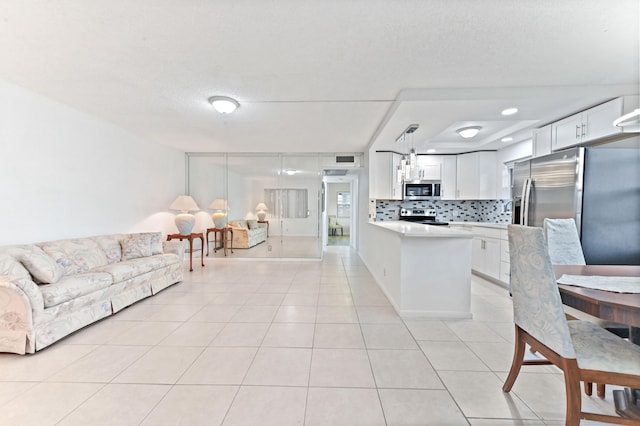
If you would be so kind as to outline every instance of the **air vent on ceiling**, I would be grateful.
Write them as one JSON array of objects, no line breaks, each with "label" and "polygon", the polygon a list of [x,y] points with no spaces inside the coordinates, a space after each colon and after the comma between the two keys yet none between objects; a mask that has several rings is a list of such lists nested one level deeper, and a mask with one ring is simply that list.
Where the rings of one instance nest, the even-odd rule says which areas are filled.
[{"label": "air vent on ceiling", "polygon": [[353,156],[336,156],[336,163],[354,163],[355,161],[355,157]]},{"label": "air vent on ceiling", "polygon": [[345,176],[348,172],[348,170],[346,169],[328,169],[324,170],[324,175],[327,176]]}]

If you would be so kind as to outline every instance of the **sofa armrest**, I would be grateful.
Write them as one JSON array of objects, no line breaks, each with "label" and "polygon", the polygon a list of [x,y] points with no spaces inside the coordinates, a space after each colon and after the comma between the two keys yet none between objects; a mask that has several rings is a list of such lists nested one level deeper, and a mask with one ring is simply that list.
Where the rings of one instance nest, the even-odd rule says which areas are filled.
[{"label": "sofa armrest", "polygon": [[185,247],[182,241],[173,240],[171,241],[163,241],[163,251],[165,254],[168,253],[176,254],[181,260],[184,259]]},{"label": "sofa armrest", "polygon": [[35,352],[34,337],[34,321],[43,314],[44,306],[42,295],[35,283],[28,279],[9,276],[0,276],[0,299],[2,303],[0,307],[0,352],[11,352],[21,354]]}]

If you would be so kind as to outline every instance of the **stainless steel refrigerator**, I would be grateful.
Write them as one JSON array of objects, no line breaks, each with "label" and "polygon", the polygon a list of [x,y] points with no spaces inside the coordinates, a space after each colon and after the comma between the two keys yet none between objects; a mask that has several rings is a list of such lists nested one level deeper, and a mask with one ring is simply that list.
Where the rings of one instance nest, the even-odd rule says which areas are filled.
[{"label": "stainless steel refrigerator", "polygon": [[515,164],[513,174],[512,196],[513,202],[513,222],[531,226],[542,226],[544,218],[575,218],[587,264],[613,264],[640,265],[640,149],[590,148],[573,148]]}]

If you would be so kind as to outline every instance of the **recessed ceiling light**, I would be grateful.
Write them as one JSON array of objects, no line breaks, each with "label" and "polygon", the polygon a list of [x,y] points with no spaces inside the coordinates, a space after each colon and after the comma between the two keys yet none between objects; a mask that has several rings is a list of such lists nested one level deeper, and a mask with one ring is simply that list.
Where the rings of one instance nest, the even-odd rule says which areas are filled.
[{"label": "recessed ceiling light", "polygon": [[211,96],[208,100],[215,110],[222,114],[227,114],[231,113],[237,109],[240,105],[238,101],[230,97],[224,96]]},{"label": "recessed ceiling light", "polygon": [[500,113],[504,116],[512,115],[517,113],[518,112],[518,108],[512,107],[510,108],[505,109]]},{"label": "recessed ceiling light", "polygon": [[457,133],[464,138],[472,138],[476,136],[479,132],[481,130],[481,126],[470,126],[462,128],[461,128],[457,130]]},{"label": "recessed ceiling light", "polygon": [[436,151],[436,149],[432,148],[431,148],[427,150],[427,153],[435,153]]},{"label": "recessed ceiling light", "polygon": [[509,142],[513,141],[513,138],[511,137],[505,137],[501,139],[501,142]]}]

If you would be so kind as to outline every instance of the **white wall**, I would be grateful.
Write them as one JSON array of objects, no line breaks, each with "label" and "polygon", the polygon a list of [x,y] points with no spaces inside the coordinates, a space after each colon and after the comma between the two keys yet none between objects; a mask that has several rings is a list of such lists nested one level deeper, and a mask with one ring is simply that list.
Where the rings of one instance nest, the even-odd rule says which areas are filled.
[{"label": "white wall", "polygon": [[0,245],[113,233],[147,231],[177,232],[173,221],[174,215],[167,208],[175,198],[184,192],[184,153],[178,150],[146,142],[125,130],[88,114],[69,107],[5,81],[0,80],[0,189],[1,210],[0,231]]}]

